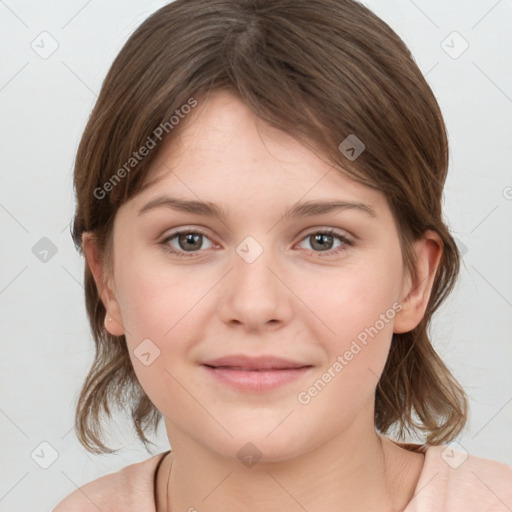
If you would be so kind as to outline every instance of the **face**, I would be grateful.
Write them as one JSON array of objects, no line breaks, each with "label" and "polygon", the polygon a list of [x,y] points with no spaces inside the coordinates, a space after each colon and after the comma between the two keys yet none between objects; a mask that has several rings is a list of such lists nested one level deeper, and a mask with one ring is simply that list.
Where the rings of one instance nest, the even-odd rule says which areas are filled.
[{"label": "face", "polygon": [[[388,355],[392,334],[414,327],[421,317],[421,305],[411,309],[404,300],[411,288],[409,279],[405,278],[397,229],[384,195],[348,178],[288,135],[272,128],[254,116],[239,99],[219,90],[193,112],[179,139],[163,147],[154,166],[149,186],[119,209],[114,223],[113,270],[106,306],[114,320],[107,325],[112,334],[125,334],[135,372],[144,390],[165,418],[169,438],[185,436],[224,457],[234,457],[248,441],[257,447],[265,460],[284,460],[308,451],[348,429],[373,430],[374,392]],[[223,215],[214,215],[204,207],[194,210],[172,206],[194,201],[214,205]],[[293,211],[299,204],[334,202],[342,204],[334,209],[314,207]],[[230,356],[246,356],[249,360],[213,361]],[[265,356],[287,360],[279,363],[257,358]]]}]

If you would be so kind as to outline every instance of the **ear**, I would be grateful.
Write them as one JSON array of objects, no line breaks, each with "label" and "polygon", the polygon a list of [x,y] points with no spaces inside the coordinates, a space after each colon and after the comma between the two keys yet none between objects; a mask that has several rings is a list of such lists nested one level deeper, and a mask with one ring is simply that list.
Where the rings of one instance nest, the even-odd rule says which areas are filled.
[{"label": "ear", "polygon": [[120,336],[124,334],[124,328],[121,317],[119,305],[116,299],[114,288],[110,283],[112,276],[109,276],[100,259],[96,238],[92,232],[85,232],[82,236],[82,249],[87,263],[93,275],[99,295],[107,312],[104,322],[105,327],[108,332],[115,336]]},{"label": "ear", "polygon": [[427,230],[421,239],[417,240],[413,245],[416,256],[416,277],[414,278],[408,274],[402,289],[401,302],[402,308],[395,317],[394,328],[394,333],[403,333],[411,331],[420,323],[424,316],[429,299],[431,294],[435,276],[441,259],[443,248],[443,243],[436,231]]}]

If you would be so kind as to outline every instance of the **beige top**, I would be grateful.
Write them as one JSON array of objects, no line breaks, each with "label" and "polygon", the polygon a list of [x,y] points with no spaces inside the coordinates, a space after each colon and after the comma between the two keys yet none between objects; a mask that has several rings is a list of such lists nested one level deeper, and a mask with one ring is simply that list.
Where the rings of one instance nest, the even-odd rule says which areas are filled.
[{"label": "beige top", "polygon": [[[397,442],[401,447],[425,453],[424,465],[415,489],[414,496],[403,512],[512,512],[512,466],[496,461],[469,455],[445,446],[435,446],[427,447]],[[142,462],[127,466],[116,472],[105,475],[80,487],[59,503],[52,512],[99,512],[155,512],[155,485],[158,466],[169,452],[165,452],[154,456]]]}]

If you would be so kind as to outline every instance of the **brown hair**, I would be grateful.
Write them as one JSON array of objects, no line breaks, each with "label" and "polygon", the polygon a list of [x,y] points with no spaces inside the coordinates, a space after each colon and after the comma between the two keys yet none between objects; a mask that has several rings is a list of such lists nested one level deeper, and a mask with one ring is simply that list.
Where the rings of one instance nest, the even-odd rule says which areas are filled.
[{"label": "brown hair", "polygon": [[[261,119],[298,138],[352,178],[384,193],[399,229],[404,265],[414,273],[412,242],[430,229],[438,233],[443,243],[443,253],[424,318],[413,331],[393,335],[389,356],[376,390],[375,426],[382,434],[397,426],[399,438],[405,431],[424,434],[429,446],[452,440],[466,425],[468,404],[465,393],[431,345],[427,331],[431,317],[453,287],[459,271],[459,252],[442,218],[441,199],[448,166],[448,144],[445,126],[437,101],[405,44],[387,24],[358,2],[349,0],[178,0],[159,9],[136,29],[112,64],[81,139],[76,157],[74,180],[77,202],[71,237],[80,252],[83,232],[93,232],[104,262],[108,269],[114,218],[119,207],[145,187],[152,162],[163,144],[157,134],[166,132],[162,140],[172,139],[186,123],[169,121],[183,107],[222,87],[236,93]],[[113,452],[101,442],[101,412],[111,417],[110,404],[129,407],[138,437],[147,446],[146,429],[151,426],[156,432],[161,416],[139,384],[133,370],[124,336],[112,336],[102,327],[106,312],[90,270],[85,264],[85,295],[87,311],[96,346],[95,358],[78,398],[75,417],[78,440],[92,453]],[[351,134],[366,145],[356,161],[338,147]],[[135,152],[152,141],[157,146],[141,158],[134,159]]]}]

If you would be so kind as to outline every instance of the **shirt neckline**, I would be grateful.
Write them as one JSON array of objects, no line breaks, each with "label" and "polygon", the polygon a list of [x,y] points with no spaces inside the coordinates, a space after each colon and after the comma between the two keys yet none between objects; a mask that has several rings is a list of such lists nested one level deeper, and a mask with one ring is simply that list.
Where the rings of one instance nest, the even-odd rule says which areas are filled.
[{"label": "shirt neckline", "polygon": [[161,457],[156,466],[153,475],[153,503],[155,512],[156,512],[157,492],[157,478],[159,469],[163,461],[168,454],[171,453],[171,450],[167,450],[169,451],[164,452]]},{"label": "shirt neckline", "polygon": [[[403,512],[407,512],[410,504],[416,495],[418,491],[427,462],[427,457],[428,445],[426,444],[406,443],[387,438],[395,444],[405,449],[418,453],[422,453],[424,457],[423,467],[415,487],[412,498],[406,506]],[[153,477],[153,492],[154,508],[156,512],[157,492],[157,478],[159,469],[163,461],[168,454],[172,452],[169,450],[161,454],[161,458],[156,465]]]}]

